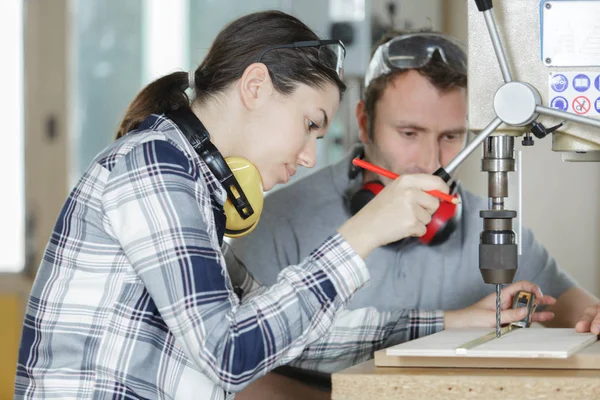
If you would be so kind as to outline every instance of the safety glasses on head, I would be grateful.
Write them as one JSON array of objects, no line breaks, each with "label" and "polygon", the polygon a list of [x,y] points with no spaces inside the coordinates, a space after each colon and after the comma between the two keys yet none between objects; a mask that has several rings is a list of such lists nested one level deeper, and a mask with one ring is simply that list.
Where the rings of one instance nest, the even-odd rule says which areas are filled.
[{"label": "safety glasses on head", "polygon": [[295,49],[315,47],[318,49],[318,57],[319,61],[328,68],[335,70],[341,79],[343,72],[343,64],[346,54],[346,50],[341,40],[316,40],[312,41],[303,41],[286,44],[276,45],[267,48],[261,51],[255,62],[262,62],[264,55],[270,51],[280,49]]},{"label": "safety glasses on head", "polygon": [[421,33],[413,33],[399,36],[379,46],[375,52],[371,60],[365,76],[365,89],[375,79],[394,70],[417,69],[426,66],[437,51],[443,61],[452,69],[463,74],[467,75],[467,56],[465,46],[458,40],[446,35],[430,32]]}]

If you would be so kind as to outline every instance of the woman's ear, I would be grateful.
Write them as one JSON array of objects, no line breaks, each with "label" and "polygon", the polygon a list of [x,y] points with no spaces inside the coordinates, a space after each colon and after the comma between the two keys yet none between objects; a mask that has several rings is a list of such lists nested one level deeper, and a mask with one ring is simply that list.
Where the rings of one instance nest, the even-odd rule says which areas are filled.
[{"label": "woman's ear", "polygon": [[259,63],[253,63],[246,68],[239,82],[239,89],[242,102],[247,109],[254,109],[263,105],[273,92],[274,88],[272,82],[268,69],[265,64]]}]

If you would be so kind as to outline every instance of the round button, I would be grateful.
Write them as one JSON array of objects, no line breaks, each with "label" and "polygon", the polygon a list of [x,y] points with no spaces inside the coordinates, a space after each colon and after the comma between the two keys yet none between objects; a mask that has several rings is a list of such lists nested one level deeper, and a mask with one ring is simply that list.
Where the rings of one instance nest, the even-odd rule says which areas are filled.
[{"label": "round button", "polygon": [[509,82],[498,89],[494,98],[494,109],[498,117],[507,124],[515,126],[523,126],[529,124],[539,116],[535,111],[536,106],[541,104],[541,98],[537,90],[527,83],[519,82]]}]

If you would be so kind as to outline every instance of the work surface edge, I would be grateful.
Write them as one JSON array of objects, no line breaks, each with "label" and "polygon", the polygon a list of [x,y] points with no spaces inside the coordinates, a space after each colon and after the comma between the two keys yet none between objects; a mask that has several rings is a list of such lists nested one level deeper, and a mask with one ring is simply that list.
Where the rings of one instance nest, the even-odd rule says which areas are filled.
[{"label": "work surface edge", "polygon": [[428,400],[443,399],[485,398],[486,400],[516,398],[522,399],[545,398],[570,399],[597,398],[600,391],[600,370],[554,369],[527,369],[445,368],[416,368],[376,367],[373,359],[332,375],[332,400],[377,399],[408,399],[427,398]]}]

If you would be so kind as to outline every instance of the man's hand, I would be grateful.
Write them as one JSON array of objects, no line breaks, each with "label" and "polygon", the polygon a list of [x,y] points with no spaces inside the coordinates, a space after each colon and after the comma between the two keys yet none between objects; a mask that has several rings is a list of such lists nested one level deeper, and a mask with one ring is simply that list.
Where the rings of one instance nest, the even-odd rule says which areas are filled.
[{"label": "man's hand", "polygon": [[592,306],[585,309],[584,314],[576,325],[575,328],[577,332],[590,332],[597,335],[600,335],[600,304],[596,304],[595,306]]},{"label": "man's hand", "polygon": [[[444,321],[445,329],[456,328],[495,327],[496,319],[496,294],[492,293],[473,305],[464,309],[445,312]],[[520,281],[502,289],[501,294],[501,318],[502,324],[510,323],[525,318],[527,311],[524,307],[522,308],[512,309],[513,297],[520,291],[526,291],[534,293],[536,297],[535,305],[555,305],[556,299],[551,296],[544,296],[538,286],[528,281]],[[554,318],[554,313],[547,311],[542,311],[533,313],[531,318],[532,322],[541,322],[548,321]],[[595,322],[600,323],[600,315]]]},{"label": "man's hand", "polygon": [[575,327],[577,332],[590,332],[598,334],[599,330],[598,326],[600,323],[598,307],[600,300],[582,288],[575,286],[562,293],[557,300],[556,304],[548,308],[549,311],[553,311],[556,316],[554,320],[544,323],[546,327],[560,328]]}]

